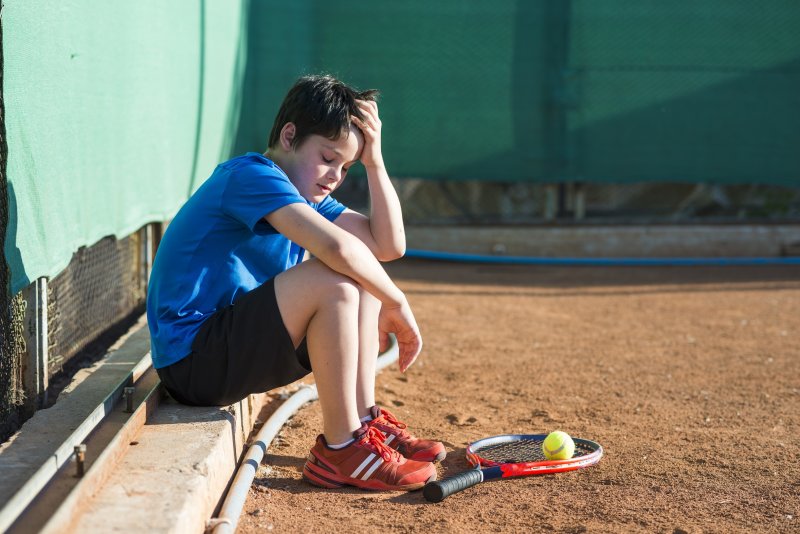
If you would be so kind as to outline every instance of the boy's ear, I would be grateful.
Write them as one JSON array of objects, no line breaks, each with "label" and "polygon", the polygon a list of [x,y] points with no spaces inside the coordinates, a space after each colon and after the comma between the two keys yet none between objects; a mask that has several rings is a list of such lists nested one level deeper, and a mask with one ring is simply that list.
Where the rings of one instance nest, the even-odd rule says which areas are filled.
[{"label": "boy's ear", "polygon": [[294,123],[288,121],[283,127],[280,134],[280,143],[282,148],[287,152],[291,152],[292,148],[292,144],[294,139],[296,135],[296,127]]}]

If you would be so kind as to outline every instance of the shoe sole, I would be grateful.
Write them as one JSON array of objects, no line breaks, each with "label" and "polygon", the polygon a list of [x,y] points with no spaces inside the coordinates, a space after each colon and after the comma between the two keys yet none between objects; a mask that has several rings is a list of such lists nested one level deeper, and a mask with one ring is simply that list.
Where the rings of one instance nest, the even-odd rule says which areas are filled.
[{"label": "shoe sole", "polygon": [[362,489],[377,491],[411,491],[420,489],[429,482],[436,480],[436,473],[430,476],[427,480],[417,483],[402,485],[389,485],[377,480],[369,480],[365,481],[346,477],[338,477],[334,474],[326,471],[323,473],[319,472],[317,468],[307,462],[304,466],[303,473],[303,478],[310,483],[317,486],[329,489],[334,489],[346,486],[353,486]]}]

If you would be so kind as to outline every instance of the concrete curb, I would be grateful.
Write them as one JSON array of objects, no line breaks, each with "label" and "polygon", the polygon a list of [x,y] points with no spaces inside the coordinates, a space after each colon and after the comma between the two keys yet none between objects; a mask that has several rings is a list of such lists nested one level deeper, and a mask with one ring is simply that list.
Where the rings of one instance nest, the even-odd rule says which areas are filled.
[{"label": "concrete curb", "polygon": [[86,511],[76,524],[74,532],[142,531],[153,532],[204,532],[208,518],[213,516],[234,473],[257,414],[267,399],[267,394],[259,394],[224,408],[200,408],[183,406],[170,399],[165,400],[137,438],[137,444],[133,446],[103,488],[86,507]]},{"label": "concrete curb", "polygon": [[[36,514],[49,514],[38,518],[39,523],[54,520],[53,513],[67,518],[56,529],[63,532],[204,532],[206,520],[214,515],[234,474],[259,412],[270,399],[267,393],[261,393],[226,407],[188,407],[165,398],[128,445],[126,453],[115,465],[111,465],[103,483],[93,495],[82,498],[80,503],[65,511],[57,507],[44,512],[36,506]],[[74,383],[51,409],[39,411],[0,450],[0,461],[4,474],[0,489],[7,504],[40,467],[53,464],[51,471],[59,476],[73,476],[72,442],[80,442],[91,429],[75,437],[76,431],[102,415],[96,415],[98,404],[107,415],[114,413],[119,399],[109,394],[138,369],[137,363],[149,359],[149,337],[146,322],[142,320],[125,336],[129,341],[91,369],[80,372]],[[40,503],[40,495],[33,503]]]},{"label": "concrete curb", "polygon": [[122,395],[123,387],[135,381],[150,367],[149,354],[149,333],[146,337],[146,324],[142,320],[118,342],[119,347],[94,369],[79,371],[70,387],[65,390],[57,403],[49,409],[39,411],[21,427],[19,431],[0,447],[0,471],[4,475],[0,479],[0,531],[6,530],[16,519],[20,512],[31,503],[50,480],[74,461],[74,446],[83,442],[106,416],[110,414]]},{"label": "concrete curb", "polygon": [[800,241],[800,224],[764,224],[626,225],[584,225],[558,226],[407,226],[406,231],[409,248],[452,253],[512,256],[593,258],[724,257],[776,257],[784,255],[796,255]]}]

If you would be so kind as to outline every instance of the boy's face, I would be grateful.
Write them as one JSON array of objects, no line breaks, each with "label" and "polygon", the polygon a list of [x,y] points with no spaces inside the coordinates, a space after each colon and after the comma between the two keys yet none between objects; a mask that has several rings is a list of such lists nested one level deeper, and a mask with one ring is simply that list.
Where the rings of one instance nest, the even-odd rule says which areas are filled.
[{"label": "boy's face", "polygon": [[290,150],[284,169],[292,182],[305,199],[314,203],[319,203],[342,183],[349,169],[359,158],[364,145],[363,135],[357,127],[351,126],[348,136],[346,131],[335,140],[331,140],[319,135],[311,135],[304,140],[298,148]]}]

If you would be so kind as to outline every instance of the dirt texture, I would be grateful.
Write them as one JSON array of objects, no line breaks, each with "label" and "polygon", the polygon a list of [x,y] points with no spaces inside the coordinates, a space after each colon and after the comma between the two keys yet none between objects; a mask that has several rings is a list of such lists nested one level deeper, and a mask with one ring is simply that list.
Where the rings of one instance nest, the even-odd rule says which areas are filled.
[{"label": "dirt texture", "polygon": [[611,532],[800,532],[800,268],[789,266],[729,267],[570,267],[488,266],[406,260],[389,265],[388,271],[407,294],[422,330],[425,344],[420,360],[403,376],[394,366],[377,376],[377,401],[407,423],[415,435],[443,440],[449,453],[438,469],[440,477],[466,469],[465,445],[480,438],[505,433],[545,433],[557,429],[602,443],[607,453],[597,466],[573,472],[487,482],[432,505],[420,493],[367,492],[355,489],[324,490],[303,482],[300,471],[321,425],[321,412],[317,402],[302,409],[283,430],[263,461],[240,521],[239,532]]}]

